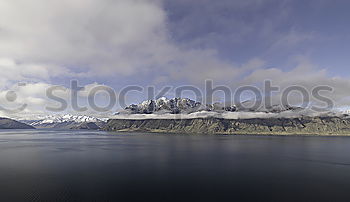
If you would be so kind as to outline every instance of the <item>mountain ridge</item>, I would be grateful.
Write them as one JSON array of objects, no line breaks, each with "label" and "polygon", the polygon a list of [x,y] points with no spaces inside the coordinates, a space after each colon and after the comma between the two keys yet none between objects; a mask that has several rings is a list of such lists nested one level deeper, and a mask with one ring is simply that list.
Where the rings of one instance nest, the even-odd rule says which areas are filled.
[{"label": "mountain ridge", "polygon": [[38,117],[37,120],[24,120],[22,121],[36,128],[43,128],[64,129],[84,129],[95,130],[100,129],[100,126],[104,124],[108,119],[109,118],[100,118],[84,115],[61,114],[60,114],[56,114],[58,115],[50,115],[42,117]]},{"label": "mountain ridge", "polygon": [[153,100],[147,100],[142,102],[138,104],[132,104],[126,107],[116,114],[162,114],[166,113],[173,114],[187,114],[191,113],[204,111],[211,112],[217,112],[221,113],[226,112],[256,112],[277,113],[285,111],[299,111],[304,108],[298,107],[288,106],[284,106],[276,104],[269,107],[261,107],[257,109],[253,109],[243,106],[250,103],[253,101],[246,101],[242,103],[237,104],[227,103],[222,103],[218,102],[211,104],[204,104],[200,102],[195,101],[188,98],[173,98],[169,99],[163,97]]},{"label": "mountain ridge", "polygon": [[264,135],[350,135],[350,119],[343,117],[303,117],[299,118],[267,118],[235,119],[209,118],[179,119],[160,119],[128,120],[122,119],[118,120],[114,119],[109,120],[105,126],[101,129],[108,131],[121,131],[144,132],[155,132],[178,133],[222,134],[241,134]]},{"label": "mountain ridge", "polygon": [[0,129],[35,129],[34,127],[29,125],[12,119],[0,117]]}]

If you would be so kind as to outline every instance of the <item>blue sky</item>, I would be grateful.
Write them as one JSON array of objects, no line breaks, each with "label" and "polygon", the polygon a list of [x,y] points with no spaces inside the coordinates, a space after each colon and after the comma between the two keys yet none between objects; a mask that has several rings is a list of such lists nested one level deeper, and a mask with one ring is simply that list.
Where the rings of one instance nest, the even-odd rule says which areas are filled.
[{"label": "blue sky", "polygon": [[217,49],[222,58],[235,62],[242,63],[253,57],[263,58],[268,62],[267,66],[290,69],[289,59],[296,55],[302,55],[307,57],[324,68],[329,68],[331,74],[338,75],[349,75],[348,61],[350,29],[348,25],[350,2],[342,0],[334,1],[322,1],[316,0],[302,1],[298,0],[290,1],[232,1],[228,0],[214,1],[183,1],[166,1],[166,7],[169,14],[169,25],[173,39],[181,43],[189,43],[200,48],[207,47]]},{"label": "blue sky", "polygon": [[[317,85],[331,85],[336,91],[330,96],[342,106],[350,105],[343,99],[348,96],[350,71],[349,64],[350,40],[349,12],[350,2],[345,0],[220,0],[216,1],[208,0],[67,0],[49,2],[45,0],[6,0],[0,2],[0,67],[2,74],[0,81],[0,97],[10,90],[18,91],[18,103],[26,102],[33,106],[28,112],[35,111],[38,105],[43,106],[48,102],[43,95],[46,88],[55,85],[63,85],[68,88],[71,79],[78,79],[80,84],[88,87],[103,84],[113,87],[117,92],[127,85],[156,86],[158,90],[165,85],[176,86],[188,84],[202,88],[206,79],[212,79],[216,85],[224,84],[234,89],[243,84],[258,84],[266,79],[270,79],[282,88],[297,84],[310,90]],[[26,89],[19,90],[17,86],[18,81],[27,83]],[[145,96],[135,94],[131,99],[142,100]]]}]

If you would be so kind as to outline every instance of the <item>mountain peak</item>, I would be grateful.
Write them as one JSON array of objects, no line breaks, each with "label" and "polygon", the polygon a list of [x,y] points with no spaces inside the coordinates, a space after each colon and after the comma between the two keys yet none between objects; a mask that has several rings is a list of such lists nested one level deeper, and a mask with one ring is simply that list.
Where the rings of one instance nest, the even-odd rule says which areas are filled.
[{"label": "mountain peak", "polygon": [[192,100],[188,98],[175,98],[169,99],[162,97],[155,100],[146,100],[139,104],[133,104],[125,108],[124,112],[134,114],[142,114],[165,113],[177,114],[182,113],[189,113],[201,111],[236,111],[236,106],[227,106],[216,103],[215,104],[203,105],[202,103]]}]

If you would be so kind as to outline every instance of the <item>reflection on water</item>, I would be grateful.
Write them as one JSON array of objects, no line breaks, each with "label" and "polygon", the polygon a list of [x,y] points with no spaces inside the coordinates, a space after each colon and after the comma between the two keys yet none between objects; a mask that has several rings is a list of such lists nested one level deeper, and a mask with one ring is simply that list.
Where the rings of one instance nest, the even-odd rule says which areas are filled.
[{"label": "reflection on water", "polygon": [[91,131],[15,130],[0,130],[0,201],[128,201],[140,199],[147,201],[179,201],[190,200],[195,201],[227,199],[234,200],[294,201],[298,200],[313,201],[346,200],[349,192],[350,180],[350,137],[286,137],[258,136],[199,136],[156,134],[111,133]]}]

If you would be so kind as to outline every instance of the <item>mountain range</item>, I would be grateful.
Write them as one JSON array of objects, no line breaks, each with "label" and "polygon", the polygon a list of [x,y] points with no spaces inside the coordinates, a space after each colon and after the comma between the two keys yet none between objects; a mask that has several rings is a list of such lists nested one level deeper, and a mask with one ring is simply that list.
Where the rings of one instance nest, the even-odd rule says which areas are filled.
[{"label": "mountain range", "polygon": [[260,118],[238,119],[226,119],[209,117],[205,118],[183,119],[143,119],[138,120],[126,119],[115,119],[109,120],[102,130],[111,131],[121,131],[144,132],[178,133],[185,134],[193,133],[208,134],[225,134],[264,135],[333,135],[350,135],[350,120],[348,116],[336,117],[329,116],[325,117],[318,117],[283,118]]},{"label": "mountain range", "polygon": [[101,125],[102,125],[107,122],[108,118],[100,118],[89,116],[83,115],[61,114],[57,114],[55,115],[51,115],[40,117],[38,117],[34,120],[24,120],[20,121],[23,122],[27,124],[36,128],[46,128],[67,129],[89,129],[93,130],[100,129]]},{"label": "mountain range", "polygon": [[237,104],[217,103],[209,104],[205,104],[186,98],[176,98],[168,99],[164,97],[154,100],[147,100],[139,104],[133,104],[128,106],[123,110],[118,113],[121,114],[162,114],[166,113],[175,114],[187,114],[191,113],[204,111],[211,112],[244,112],[251,111],[256,112],[279,113],[285,111],[295,111],[300,110],[303,108],[297,107],[277,105],[272,105],[271,107],[267,108],[252,109],[246,108],[243,106],[251,104],[252,101],[246,101],[242,103]]},{"label": "mountain range", "polygon": [[171,99],[161,98],[156,100],[148,100],[136,105],[134,104],[127,107],[113,116],[106,118],[98,118],[93,116],[65,114],[59,114],[44,116],[39,116],[32,120],[21,120],[17,121],[6,118],[0,118],[0,129],[9,129],[13,128],[22,129],[44,128],[63,129],[81,129],[115,131],[136,131],[182,133],[199,133],[222,134],[316,134],[320,135],[345,134],[350,134],[350,120],[348,115],[332,113],[314,114],[302,113],[303,108],[275,105],[267,109],[261,109],[254,111],[243,109],[235,105],[226,105],[218,103],[205,105],[186,98],[175,98]]}]

